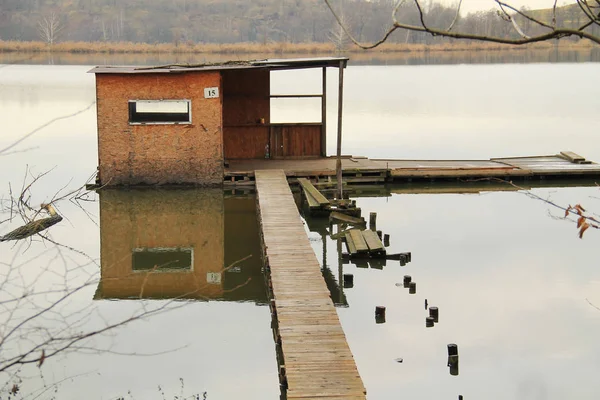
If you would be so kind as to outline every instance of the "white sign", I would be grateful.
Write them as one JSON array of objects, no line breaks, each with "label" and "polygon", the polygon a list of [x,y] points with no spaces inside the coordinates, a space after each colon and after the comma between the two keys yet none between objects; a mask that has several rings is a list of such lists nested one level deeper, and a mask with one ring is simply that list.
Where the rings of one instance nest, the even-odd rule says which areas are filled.
[{"label": "white sign", "polygon": [[219,88],[217,87],[210,87],[204,89],[204,97],[207,98],[218,98],[219,96]]},{"label": "white sign", "polygon": [[212,284],[220,284],[221,282],[221,275],[220,273],[210,272],[208,273],[207,274],[207,283]]}]

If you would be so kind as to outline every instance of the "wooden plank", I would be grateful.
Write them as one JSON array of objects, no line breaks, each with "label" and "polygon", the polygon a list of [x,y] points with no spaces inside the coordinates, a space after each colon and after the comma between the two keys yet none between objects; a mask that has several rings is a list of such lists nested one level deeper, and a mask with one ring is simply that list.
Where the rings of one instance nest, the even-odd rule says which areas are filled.
[{"label": "wooden plank", "polygon": [[345,241],[347,249],[349,254],[353,255],[357,254],[357,250],[353,240],[351,236],[349,230],[345,235],[346,240]]},{"label": "wooden plank", "polygon": [[287,399],[365,399],[366,391],[347,342],[336,311],[321,272],[319,263],[308,240],[283,170],[259,170],[255,172],[260,222],[266,259],[269,267],[275,314],[277,318],[276,340],[281,342],[284,376],[287,383]]},{"label": "wooden plank", "polygon": [[366,221],[362,217],[360,218],[354,217],[338,212],[332,212],[329,217],[330,221],[339,221],[355,225],[366,225]]},{"label": "wooden plank", "polygon": [[350,229],[346,229],[346,230],[341,231],[335,234],[330,235],[330,238],[334,240],[341,239],[345,239],[346,232],[347,233],[348,233]]},{"label": "wooden plank", "polygon": [[381,254],[385,254],[386,252],[385,248],[378,236],[377,233],[371,230],[363,230],[361,233],[369,249],[369,253]]},{"label": "wooden plank", "polygon": [[580,163],[585,161],[585,158],[573,152],[569,151],[561,151],[560,154],[568,160],[573,163]]},{"label": "wooden plank", "polygon": [[356,229],[352,229],[351,231],[350,229],[349,235],[354,244],[356,248],[357,253],[369,252],[369,248],[360,230]]},{"label": "wooden plank", "polygon": [[298,178],[298,181],[305,193],[306,193],[313,197],[318,203],[322,207],[326,206],[330,204],[329,200],[318,191],[307,178]]},{"label": "wooden plank", "polygon": [[320,209],[322,208],[318,201],[308,192],[303,192],[305,193],[305,197],[307,201],[309,208],[309,209],[313,210],[314,209]]}]

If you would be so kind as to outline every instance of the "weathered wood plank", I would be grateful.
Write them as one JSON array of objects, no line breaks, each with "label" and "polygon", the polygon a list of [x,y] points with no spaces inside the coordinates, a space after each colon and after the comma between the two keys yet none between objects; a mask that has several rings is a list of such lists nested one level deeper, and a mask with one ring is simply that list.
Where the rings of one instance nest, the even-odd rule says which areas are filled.
[{"label": "weathered wood plank", "polygon": [[321,207],[325,207],[331,204],[329,200],[318,191],[307,178],[298,178],[298,181],[307,196],[311,196]]},{"label": "weathered wood plank", "polygon": [[330,215],[329,220],[333,222],[334,221],[339,221],[352,224],[355,225],[366,225],[366,221],[361,216],[360,218],[354,217],[338,212],[332,212]]},{"label": "weathered wood plank", "polygon": [[385,248],[378,236],[377,233],[371,230],[365,230],[361,232],[361,233],[369,249],[369,252],[375,254],[385,254],[386,252]]},{"label": "weathered wood plank", "polygon": [[571,162],[574,163],[579,163],[585,161],[585,158],[573,152],[569,151],[561,151],[560,154],[565,158]]},{"label": "weathered wood plank", "polygon": [[357,250],[353,240],[350,234],[350,231],[348,231],[345,235],[345,241],[348,252],[348,253],[352,255],[357,254]]},{"label": "weathered wood plank", "polygon": [[355,247],[356,247],[356,252],[359,253],[368,252],[369,248],[360,230],[356,229],[352,229],[349,233],[349,236],[353,242]]},{"label": "weathered wood plank", "polygon": [[347,342],[336,311],[321,272],[320,266],[309,242],[283,171],[271,170],[255,172],[259,207],[259,218],[262,230],[266,261],[269,268],[274,303],[271,307],[277,317],[278,327],[275,335],[280,338],[283,355],[288,399],[365,399],[366,392]]}]

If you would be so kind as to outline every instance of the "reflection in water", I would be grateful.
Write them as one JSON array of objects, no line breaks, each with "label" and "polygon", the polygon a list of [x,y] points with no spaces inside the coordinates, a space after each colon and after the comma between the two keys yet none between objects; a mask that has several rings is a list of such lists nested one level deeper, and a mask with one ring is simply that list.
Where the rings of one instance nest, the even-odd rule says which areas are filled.
[{"label": "reflection in water", "polygon": [[106,189],[100,191],[101,279],[95,299],[134,299],[138,298],[155,299],[175,298],[188,299],[219,299],[231,301],[252,301],[262,304],[266,303],[266,293],[262,277],[260,248],[254,197],[225,197],[221,189],[183,190],[124,190]]},{"label": "reflection in water", "polygon": [[[335,267],[335,274],[328,263],[327,252],[327,243],[328,237],[331,233],[331,229],[328,218],[314,218],[309,216],[307,212],[303,214],[310,232],[314,232],[318,233],[321,239],[322,259],[321,261],[322,273],[334,304],[339,307],[347,307],[348,303],[344,291],[344,287],[353,287],[344,284],[343,270],[341,256],[341,240],[337,239],[337,264]],[[299,192],[295,196],[297,203],[301,203]]]}]

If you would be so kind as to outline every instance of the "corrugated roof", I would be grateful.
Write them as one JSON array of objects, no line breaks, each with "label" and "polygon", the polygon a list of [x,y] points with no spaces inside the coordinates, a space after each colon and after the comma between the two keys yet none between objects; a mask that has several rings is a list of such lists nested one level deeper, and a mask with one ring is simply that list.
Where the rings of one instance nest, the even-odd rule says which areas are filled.
[{"label": "corrugated roof", "polygon": [[181,73],[199,71],[204,71],[234,69],[263,68],[274,69],[296,69],[326,67],[339,67],[341,61],[345,67],[349,59],[346,57],[318,57],[314,58],[274,59],[235,61],[231,61],[220,63],[192,64],[174,64],[155,66],[98,66],[87,72],[98,74],[119,74],[142,73]]}]

